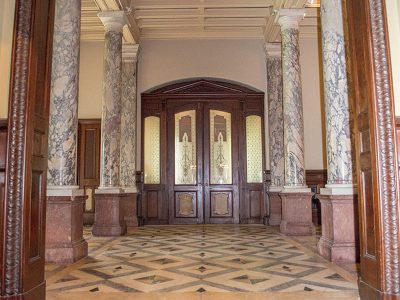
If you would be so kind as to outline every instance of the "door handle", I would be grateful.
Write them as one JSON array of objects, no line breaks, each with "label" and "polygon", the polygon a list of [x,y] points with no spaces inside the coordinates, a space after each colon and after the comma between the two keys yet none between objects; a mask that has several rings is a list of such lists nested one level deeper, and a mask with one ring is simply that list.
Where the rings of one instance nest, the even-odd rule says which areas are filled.
[{"label": "door handle", "polygon": [[207,187],[208,185],[208,183],[203,184]]}]

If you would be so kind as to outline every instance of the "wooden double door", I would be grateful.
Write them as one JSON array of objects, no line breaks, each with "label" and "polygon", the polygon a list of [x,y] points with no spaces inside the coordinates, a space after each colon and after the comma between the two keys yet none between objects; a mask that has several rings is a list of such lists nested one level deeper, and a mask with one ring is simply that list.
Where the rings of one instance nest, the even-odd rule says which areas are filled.
[{"label": "wooden double door", "polygon": [[177,83],[146,93],[142,93],[142,169],[144,174],[142,214],[144,224],[190,224],[213,223],[262,223],[266,215],[266,205],[264,189],[263,173],[265,169],[264,150],[264,93],[252,90],[240,85],[213,80],[200,79],[192,81]]},{"label": "wooden double door", "polygon": [[238,147],[238,125],[236,113],[238,109],[238,101],[224,101],[220,103],[203,101],[184,104],[179,100],[170,102],[168,110],[168,179],[169,219],[170,224],[223,223],[239,223],[239,181],[238,170],[239,166]]}]

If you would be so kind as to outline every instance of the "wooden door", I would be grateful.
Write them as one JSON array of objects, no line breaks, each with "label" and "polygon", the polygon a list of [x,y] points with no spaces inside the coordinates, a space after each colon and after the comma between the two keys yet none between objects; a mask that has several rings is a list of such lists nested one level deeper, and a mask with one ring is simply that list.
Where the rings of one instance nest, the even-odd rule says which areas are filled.
[{"label": "wooden door", "polygon": [[[200,79],[198,80],[175,83],[142,94],[142,168],[144,177],[142,211],[144,224],[193,223],[262,223],[266,215],[265,197],[262,176],[265,169],[264,154],[264,125],[263,117],[264,93],[236,84],[216,80]],[[175,134],[175,114],[196,110],[196,114],[189,122],[195,124],[195,133],[187,135],[187,144],[196,142],[196,170],[191,169],[191,174],[196,174],[196,181],[189,184],[176,181],[175,164],[180,162],[175,159],[176,137],[179,143],[183,143],[183,132]],[[218,147],[218,136],[222,136],[221,143],[224,147],[229,144],[229,183],[213,182],[213,170],[215,171],[215,157],[211,156],[210,147]],[[252,128],[256,128],[250,138],[253,142],[250,147],[247,143],[247,124],[249,120]],[[229,123],[229,142],[225,130],[217,129]],[[246,158],[248,150],[251,150],[252,161]],[[211,120],[218,125],[210,131]],[[226,169],[226,163],[222,161],[221,173]],[[216,110],[223,113],[214,120]],[[185,117],[186,113],[179,118]]]},{"label": "wooden door", "polygon": [[169,219],[171,224],[193,224],[204,223],[203,204],[203,153],[202,149],[203,139],[202,127],[203,129],[202,111],[203,105],[194,102],[183,104],[176,103],[171,103],[168,113],[168,166],[168,191],[170,207],[169,214]]},{"label": "wooden door", "polygon": [[86,198],[84,209],[84,225],[92,225],[94,221],[94,210],[95,206],[94,201],[94,195],[95,189],[97,189],[100,183],[100,152],[101,144],[100,140],[101,136],[101,119],[92,119],[88,120],[79,120],[78,129],[78,179],[79,187],[84,190]]},{"label": "wooden door", "polygon": [[205,223],[209,224],[230,223],[239,223],[239,187],[238,166],[239,162],[238,149],[238,129],[237,110],[238,102],[234,101],[224,102],[224,104],[213,101],[204,105],[204,163],[204,209]]}]

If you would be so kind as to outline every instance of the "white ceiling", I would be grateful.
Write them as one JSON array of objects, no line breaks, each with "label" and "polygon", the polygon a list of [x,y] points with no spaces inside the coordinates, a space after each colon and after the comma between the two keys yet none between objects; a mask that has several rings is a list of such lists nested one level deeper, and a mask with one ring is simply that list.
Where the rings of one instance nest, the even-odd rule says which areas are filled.
[{"label": "white ceiling", "polygon": [[124,43],[138,43],[140,39],[164,39],[225,38],[262,38],[269,42],[280,42],[280,35],[279,26],[275,24],[275,13],[281,8],[306,8],[306,18],[301,22],[300,33],[302,37],[316,37],[318,32],[319,0],[82,0],[81,40],[102,40],[104,36],[104,28],[96,14],[100,11],[122,9],[126,11],[129,23],[124,29]]}]

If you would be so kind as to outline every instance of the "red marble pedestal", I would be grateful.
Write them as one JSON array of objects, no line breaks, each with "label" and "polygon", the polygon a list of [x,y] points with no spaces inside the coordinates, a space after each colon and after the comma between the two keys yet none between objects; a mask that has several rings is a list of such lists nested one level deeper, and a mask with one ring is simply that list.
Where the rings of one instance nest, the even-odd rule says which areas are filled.
[{"label": "red marble pedestal", "polygon": [[357,195],[319,195],[319,199],[321,203],[322,223],[322,235],[318,243],[318,251],[320,255],[333,262],[341,262],[352,263],[356,262],[358,255],[358,226],[357,203]]},{"label": "red marble pedestal", "polygon": [[120,193],[98,193],[96,192],[94,196],[95,206],[95,212],[94,223],[92,231],[92,234],[96,236],[120,236],[126,234],[127,230],[126,223],[124,219],[125,216],[123,208],[124,208],[123,202],[126,197],[126,194]]},{"label": "red marble pedestal", "polygon": [[270,207],[270,214],[268,222],[268,225],[273,226],[278,226],[281,224],[282,210],[282,201],[280,196],[280,192],[269,192],[268,195],[269,195]]},{"label": "red marble pedestal", "polygon": [[48,196],[47,199],[46,226],[46,236],[45,257],[46,263],[65,264],[70,264],[78,260],[87,256],[88,252],[88,245],[86,241],[83,237],[83,207],[86,196]]},{"label": "red marble pedestal", "polygon": [[289,235],[295,235],[299,236],[312,235],[315,233],[315,228],[312,222],[312,202],[311,198],[313,194],[309,192],[281,192],[280,194],[282,201],[282,220],[280,226],[280,230],[282,234]]},{"label": "red marble pedestal", "polygon": [[137,210],[137,193],[126,193],[124,197],[122,199],[122,208],[124,215],[124,219],[126,223],[127,227],[131,228],[132,227],[138,227]]}]

